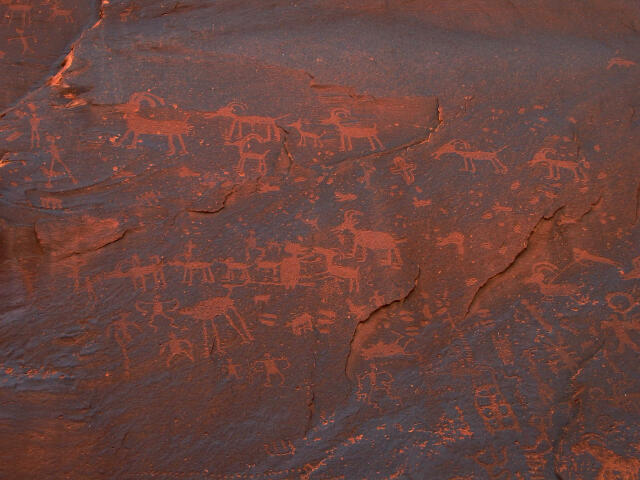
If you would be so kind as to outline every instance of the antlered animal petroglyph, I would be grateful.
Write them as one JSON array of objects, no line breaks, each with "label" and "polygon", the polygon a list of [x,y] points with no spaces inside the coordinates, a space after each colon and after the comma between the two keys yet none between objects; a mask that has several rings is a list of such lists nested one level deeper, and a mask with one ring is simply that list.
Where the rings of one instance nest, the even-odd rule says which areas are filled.
[{"label": "antlered animal petroglyph", "polygon": [[297,119],[296,121],[289,124],[289,126],[295,128],[298,132],[300,137],[298,142],[298,146],[304,147],[309,146],[308,143],[309,143],[314,147],[321,147],[322,145],[321,135],[311,131],[304,129],[301,119]]},{"label": "antlered animal petroglyph", "polygon": [[506,146],[494,151],[484,151],[475,149],[466,141],[454,139],[439,147],[433,154],[435,158],[439,160],[443,155],[452,154],[462,157],[464,164],[463,171],[475,173],[476,171],[475,161],[488,161],[493,166],[495,173],[503,174],[508,171],[507,167],[498,158],[497,154],[507,148]]},{"label": "antlered animal petroglyph", "polygon": [[349,267],[336,263],[336,258],[342,257],[342,253],[336,250],[319,247],[314,247],[313,250],[324,257],[326,262],[326,271],[329,275],[339,279],[347,281],[348,289],[350,293],[354,291],[359,291],[359,267]]},{"label": "antlered animal petroglyph", "polygon": [[245,135],[245,129],[252,133],[264,138],[266,142],[270,142],[271,140],[280,141],[281,137],[280,127],[276,123],[277,118],[284,118],[286,115],[276,118],[266,116],[248,115],[241,115],[240,112],[245,112],[248,108],[245,103],[234,101],[225,106],[204,115],[205,118],[214,118],[218,117],[231,119],[231,124],[228,131],[225,136],[228,142],[234,139],[242,139]]},{"label": "antlered animal petroglyph", "polygon": [[587,179],[584,169],[589,169],[589,164],[582,155],[579,161],[571,160],[563,160],[559,158],[559,154],[555,149],[547,147],[543,147],[534,154],[533,158],[529,161],[529,165],[533,167],[540,165],[546,166],[548,169],[547,179],[560,180],[560,170],[566,170],[572,173],[576,181],[583,181]]},{"label": "antlered animal petroglyph", "polygon": [[238,150],[239,156],[239,162],[236,170],[240,176],[245,176],[245,166],[247,161],[250,160],[257,161],[259,175],[265,175],[267,171],[266,161],[266,157],[269,152],[269,149],[264,149],[260,152],[255,151],[256,144],[263,145],[266,143],[266,139],[257,134],[252,133],[233,142],[229,141],[225,145],[235,146]]},{"label": "antlered animal petroglyph", "polygon": [[[136,148],[140,135],[157,135],[167,137],[169,150],[167,154],[172,155],[176,153],[174,139],[178,141],[181,147],[181,154],[186,154],[187,150],[182,135],[188,135],[193,131],[193,127],[187,122],[186,117],[181,119],[177,118],[171,119],[153,118],[155,110],[159,110],[161,106],[165,105],[165,99],[148,92],[137,92],[132,94],[126,104],[116,106],[116,110],[122,113],[127,125],[127,130],[116,143],[117,146],[122,146],[129,134],[133,135],[130,148]],[[142,116],[143,106],[146,102],[150,107],[149,116]],[[178,111],[164,108],[162,112],[170,111],[172,116],[178,116]]]},{"label": "antlered animal petroglyph", "polygon": [[368,141],[372,152],[378,148],[383,149],[385,148],[378,136],[378,129],[376,123],[372,126],[366,127],[352,121],[348,121],[349,111],[343,108],[332,109],[329,117],[319,122],[323,125],[332,125],[337,129],[340,139],[340,151],[349,151],[353,150],[353,139],[363,139]]},{"label": "antlered animal petroglyph", "polygon": [[396,239],[390,234],[386,232],[364,230],[357,227],[356,220],[356,216],[361,214],[354,210],[345,211],[343,222],[337,227],[332,230],[335,232],[350,232],[353,236],[352,256],[356,257],[358,251],[380,251],[384,253],[385,257],[385,264],[398,266],[402,264],[400,253],[397,246],[401,241]]}]

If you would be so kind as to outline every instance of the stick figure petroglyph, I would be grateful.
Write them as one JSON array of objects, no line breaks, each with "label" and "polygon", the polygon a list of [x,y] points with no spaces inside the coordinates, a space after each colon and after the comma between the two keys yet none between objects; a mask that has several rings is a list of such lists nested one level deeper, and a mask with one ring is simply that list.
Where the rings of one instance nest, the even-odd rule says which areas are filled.
[{"label": "stick figure petroglyph", "polygon": [[633,331],[640,332],[640,316],[633,317],[629,314],[639,304],[632,295],[625,292],[616,292],[607,294],[606,299],[609,308],[616,313],[610,316],[608,320],[602,321],[602,327],[613,331],[618,341],[617,353],[623,353],[628,348],[633,352],[639,352],[640,348],[628,334]]},{"label": "stick figure petroglyph", "polygon": [[160,300],[160,296],[156,294],[153,301],[151,302],[136,301],[135,306],[136,309],[143,314],[151,317],[149,324],[157,333],[158,328],[155,322],[158,319],[166,320],[173,328],[177,328],[174,322],[174,318],[168,315],[168,313],[176,312],[179,307],[179,303],[177,299],[165,301]]},{"label": "stick figure petroglyph", "polygon": [[66,173],[75,185],[77,181],[66,164],[62,159],[59,151],[56,145],[55,141],[55,137],[47,134],[46,138],[49,143],[49,150],[51,158],[49,168],[46,172],[48,177],[47,187],[51,187],[52,185],[51,179],[60,176],[55,170],[56,165],[62,166]]},{"label": "stick figure petroglyph", "polygon": [[[274,377],[279,380],[280,385],[284,385],[285,381],[285,378],[281,370],[287,370],[290,366],[289,361],[284,357],[280,357],[276,358],[272,357],[270,353],[266,353],[262,359],[254,362],[254,365],[261,365],[264,372],[266,381],[264,385],[265,387],[269,387],[273,386],[272,380]],[[280,364],[284,366],[281,367],[277,366]]]},{"label": "stick figure petroglyph", "polygon": [[36,37],[32,35],[25,35],[25,28],[16,28],[17,37],[12,37],[7,39],[7,41],[14,41],[19,40],[22,44],[23,49],[22,50],[22,54],[24,55],[30,52],[35,54],[35,52],[29,45],[29,39],[35,39]]},{"label": "stick figure petroglyph", "polygon": [[301,275],[301,261],[304,257],[303,256],[308,249],[294,242],[285,242],[284,249],[288,255],[280,262],[280,280],[287,290],[295,288],[299,283]]},{"label": "stick figure petroglyph", "polygon": [[106,332],[108,336],[113,336],[120,348],[123,358],[123,365],[125,369],[125,374],[129,377],[130,369],[130,360],[128,355],[127,346],[132,340],[131,329],[137,329],[140,333],[143,330],[135,323],[128,320],[130,313],[126,313],[121,313],[119,319],[113,321],[108,327]]},{"label": "stick figure petroglyph", "polygon": [[168,355],[166,362],[166,366],[169,367],[173,359],[180,356],[185,356],[194,363],[193,348],[191,342],[185,339],[180,339],[175,336],[174,332],[169,332],[169,340],[160,348],[160,355],[167,351]]}]

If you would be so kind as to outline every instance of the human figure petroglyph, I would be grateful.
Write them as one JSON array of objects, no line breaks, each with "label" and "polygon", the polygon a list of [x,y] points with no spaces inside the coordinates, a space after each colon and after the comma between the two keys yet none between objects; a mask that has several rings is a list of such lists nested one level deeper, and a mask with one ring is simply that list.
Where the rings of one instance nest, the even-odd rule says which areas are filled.
[{"label": "human figure petroglyph", "polygon": [[130,360],[128,354],[127,346],[132,340],[131,329],[135,329],[142,333],[142,329],[135,323],[127,319],[131,314],[127,312],[125,313],[121,313],[119,318],[111,323],[107,328],[106,334],[113,337],[120,347],[123,358],[123,363],[126,375],[129,376],[130,372]]},{"label": "human figure petroglyph", "polygon": [[377,393],[382,393],[386,398],[396,399],[392,392],[393,377],[386,371],[382,370],[374,363],[372,363],[369,370],[363,373],[357,377],[357,389],[356,398],[361,401],[365,401],[370,404],[374,404],[371,397],[372,397]]},{"label": "human figure petroglyph", "polygon": [[544,147],[536,152],[528,164],[533,167],[540,165],[548,167],[547,179],[560,180],[560,170],[566,170],[572,173],[576,181],[586,181],[587,177],[583,170],[591,167],[583,155],[578,161],[568,160],[561,160],[558,153],[554,148]]},{"label": "human figure petroglyph", "polygon": [[282,372],[290,367],[290,363],[286,357],[280,357],[276,358],[272,357],[270,353],[267,352],[261,359],[254,362],[254,365],[262,365],[261,369],[263,370],[265,377],[264,387],[268,387],[275,386],[271,379],[278,379],[280,385],[285,385],[285,378]]},{"label": "human figure petroglyph", "polygon": [[49,143],[49,150],[51,158],[50,164],[48,169],[46,173],[48,177],[47,187],[52,187],[51,179],[60,176],[55,170],[56,165],[62,166],[64,170],[73,183],[75,184],[79,183],[77,181],[64,161],[62,160],[60,152],[57,147],[55,139],[52,135],[47,135],[46,138]]},{"label": "human figure petroglyph", "polygon": [[246,104],[240,102],[234,101],[214,112],[204,114],[204,118],[214,118],[218,117],[231,119],[231,123],[229,130],[225,136],[228,141],[244,137],[246,127],[250,133],[263,134],[266,142],[274,140],[279,142],[281,138],[281,133],[280,128],[275,121],[280,118],[284,118],[286,115],[276,118],[266,116],[246,115],[241,115],[240,112],[245,112],[248,108]]},{"label": "human figure petroglyph", "polygon": [[379,148],[384,150],[384,146],[378,136],[378,129],[376,124],[368,127],[363,126],[348,120],[350,112],[343,108],[332,109],[329,117],[319,122],[323,125],[332,125],[337,129],[340,139],[340,151],[349,151],[353,150],[353,139],[363,139],[369,142],[371,150],[374,151]]},{"label": "human figure petroglyph", "polygon": [[[155,118],[156,112],[160,112],[160,107],[165,105],[164,99],[149,92],[136,92],[131,95],[127,103],[116,106],[116,110],[122,113],[127,125],[126,131],[114,145],[122,146],[130,133],[133,137],[129,148],[136,148],[140,135],[157,135],[167,137],[169,150],[167,154],[172,155],[176,153],[174,140],[178,141],[181,147],[181,154],[188,154],[182,135],[192,134],[193,128],[186,119],[173,119]],[[150,107],[149,117],[140,115],[145,103]],[[164,108],[162,112],[170,111],[173,117],[178,116],[178,111]]]},{"label": "human figure petroglyph", "polygon": [[228,358],[225,367],[228,376],[237,380],[241,378],[240,371],[240,365],[233,362],[232,358]]},{"label": "human figure petroglyph", "polygon": [[194,273],[199,272],[203,282],[208,283],[214,283],[214,276],[211,267],[211,263],[202,261],[197,261],[193,259],[193,250],[195,246],[193,242],[189,241],[186,246],[186,251],[183,255],[183,260],[175,260],[166,263],[169,265],[179,267],[183,269],[183,275],[182,282],[190,286],[193,284]]},{"label": "human figure petroglyph", "polygon": [[354,210],[350,210],[344,213],[343,223],[331,230],[337,233],[344,232],[350,232],[353,237],[352,256],[355,258],[359,250],[364,252],[371,251],[380,251],[384,253],[385,257],[385,265],[401,266],[402,262],[400,253],[397,246],[401,241],[396,239],[390,234],[386,232],[363,230],[357,227],[356,218],[360,213]]},{"label": "human figure petroglyph", "polygon": [[245,166],[248,160],[257,162],[257,170],[259,175],[265,175],[267,171],[266,160],[269,150],[267,149],[260,152],[255,151],[256,145],[263,145],[266,143],[266,139],[255,133],[252,133],[233,142],[229,140],[224,144],[234,146],[238,149],[239,157],[239,162],[236,168],[237,171],[240,176],[245,176]]},{"label": "human figure petroglyph", "polygon": [[326,273],[335,278],[348,281],[347,282],[349,294],[355,291],[359,291],[359,267],[352,267],[341,265],[335,262],[337,257],[342,257],[342,253],[336,250],[319,247],[314,247],[313,251],[321,255],[325,258],[326,266]]},{"label": "human figure petroglyph", "polygon": [[322,147],[321,135],[304,129],[301,119],[297,119],[296,121],[289,124],[289,126],[295,128],[298,132],[300,137],[298,142],[298,146],[305,147],[309,146],[308,142],[314,147]]},{"label": "human figure petroglyph", "polygon": [[475,161],[488,161],[493,166],[495,173],[503,174],[509,171],[496,155],[508,147],[506,146],[494,151],[488,151],[476,150],[466,141],[454,139],[441,146],[434,152],[433,156],[438,160],[444,155],[449,154],[454,154],[462,157],[464,164],[462,171],[476,173]]},{"label": "human figure petroglyph", "polygon": [[40,139],[39,128],[41,120],[37,114],[37,109],[35,104],[29,103],[27,107],[29,111],[29,123],[31,131],[31,148],[40,148]]},{"label": "human figure petroglyph", "polygon": [[136,310],[147,316],[151,316],[149,324],[157,333],[158,328],[155,322],[158,318],[167,321],[173,328],[177,328],[173,317],[168,315],[169,313],[176,312],[180,306],[179,301],[175,299],[164,301],[160,300],[160,296],[156,294],[152,302],[136,301],[135,306]]},{"label": "human figure petroglyph", "polygon": [[287,241],[284,245],[284,250],[288,255],[283,258],[280,264],[280,280],[285,289],[289,290],[295,288],[300,281],[301,275],[301,263],[308,249],[294,242]]},{"label": "human figure petroglyph", "polygon": [[130,260],[126,260],[118,263],[115,271],[105,274],[105,278],[130,278],[133,284],[134,288],[140,288],[146,292],[146,277],[151,276],[154,285],[158,287],[164,287],[166,283],[163,269],[163,265],[159,256],[151,256],[150,258],[154,263],[142,265],[138,255],[134,254]]},{"label": "human figure petroglyph", "polygon": [[615,292],[607,294],[606,299],[609,308],[616,312],[607,319],[601,322],[602,327],[613,331],[618,342],[617,353],[624,353],[628,347],[632,352],[640,352],[640,346],[630,337],[630,332],[640,332],[640,316],[631,316],[630,313],[640,304],[631,294],[624,292]]},{"label": "human figure petroglyph", "polygon": [[391,172],[396,175],[400,175],[408,186],[415,182],[415,179],[414,173],[416,168],[415,164],[411,162],[407,162],[402,156],[397,156],[393,159],[394,167],[391,167]]},{"label": "human figure petroglyph", "polygon": [[591,438],[584,438],[574,445],[571,449],[576,454],[588,454],[595,458],[601,465],[597,480],[638,480],[640,472],[640,458],[628,457],[620,455],[606,447],[597,443]]},{"label": "human figure petroglyph", "polygon": [[234,331],[238,334],[241,339],[242,343],[248,343],[254,339],[246,324],[244,319],[239,313],[235,307],[235,303],[229,294],[224,297],[213,297],[200,302],[192,307],[183,308],[180,312],[202,322],[203,332],[203,339],[205,343],[205,349],[208,357],[210,351],[207,332],[205,322],[209,321],[213,331],[214,337],[214,347],[220,355],[225,352],[221,345],[221,337],[215,322],[217,318],[222,317]]},{"label": "human figure petroglyph", "polygon": [[16,37],[12,37],[7,39],[7,41],[20,41],[22,44],[22,54],[25,55],[30,52],[35,54],[35,51],[30,47],[29,43],[29,39],[35,39],[36,37],[32,35],[25,35],[25,28],[16,28],[16,33],[19,35]]},{"label": "human figure petroglyph", "polygon": [[185,356],[192,362],[194,362],[193,349],[191,342],[189,340],[177,338],[174,332],[169,332],[169,340],[161,347],[160,352],[161,356],[165,352],[167,352],[166,366],[170,367],[172,361],[176,358],[181,356]]}]

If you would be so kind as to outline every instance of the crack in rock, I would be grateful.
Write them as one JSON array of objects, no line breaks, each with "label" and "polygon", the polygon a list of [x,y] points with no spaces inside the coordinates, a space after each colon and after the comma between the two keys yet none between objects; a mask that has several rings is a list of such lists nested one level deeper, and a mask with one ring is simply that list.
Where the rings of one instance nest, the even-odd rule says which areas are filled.
[{"label": "crack in rock", "polygon": [[526,237],[524,247],[515,255],[513,259],[505,268],[491,276],[480,285],[474,294],[466,310],[464,317],[465,320],[469,315],[483,292],[491,287],[496,281],[513,267],[525,252],[527,251],[532,239],[543,223],[553,221],[554,217],[566,206],[562,205],[555,210],[551,215],[544,215],[539,219]]},{"label": "crack in rock", "polygon": [[80,32],[75,41],[72,42],[69,51],[64,56],[64,58],[57,72],[46,79],[43,84],[32,89],[13,102],[13,105],[8,107],[0,113],[0,118],[4,117],[10,112],[16,109],[16,106],[23,102],[23,100],[43,89],[48,86],[56,86],[64,88],[69,87],[61,81],[64,74],[71,66],[74,58],[74,53],[79,43],[83,40],[87,33],[97,27],[102,21],[104,17],[104,8],[108,1],[101,0],[97,15],[97,20],[92,24]]},{"label": "crack in rock", "polygon": [[593,360],[596,355],[602,351],[606,343],[606,338],[604,338],[595,349],[579,362],[575,372],[570,378],[570,389],[571,393],[568,399],[571,405],[567,419],[559,430],[559,434],[552,444],[553,460],[554,464],[553,467],[556,477],[562,479],[561,473],[558,469],[558,462],[561,452],[559,451],[562,442],[569,431],[569,427],[572,423],[580,414],[581,398],[582,389],[576,387],[574,384],[576,378],[583,370],[586,364]]},{"label": "crack in rock", "polygon": [[346,358],[344,370],[345,376],[351,384],[353,380],[352,377],[349,373],[353,361],[354,349],[354,345],[363,325],[371,320],[379,314],[396,304],[402,304],[410,298],[417,289],[421,273],[421,269],[419,265],[417,265],[417,272],[414,278],[413,284],[407,293],[398,298],[381,305],[368,314],[367,317],[357,323],[349,343],[349,350]]},{"label": "crack in rock", "polygon": [[427,135],[420,137],[409,142],[387,149],[355,157],[351,157],[334,162],[326,163],[326,166],[331,167],[345,164],[350,164],[357,161],[375,159],[404,150],[419,146],[430,142],[433,135],[438,132],[441,126],[444,125],[444,120],[442,116],[442,110],[439,103],[439,99],[436,98],[437,125],[434,128],[430,127]]},{"label": "crack in rock", "polygon": [[190,208],[186,210],[190,213],[193,213],[205,215],[212,215],[218,213],[227,207],[227,203],[232,196],[238,191],[240,184],[236,184],[225,194],[220,207],[213,209],[206,209]]},{"label": "crack in rock", "polygon": [[292,170],[295,165],[295,160],[289,149],[288,145],[289,137],[289,131],[276,123],[276,127],[281,131],[282,135],[282,143],[281,147],[285,154],[288,161],[287,171],[287,175],[290,175]]}]

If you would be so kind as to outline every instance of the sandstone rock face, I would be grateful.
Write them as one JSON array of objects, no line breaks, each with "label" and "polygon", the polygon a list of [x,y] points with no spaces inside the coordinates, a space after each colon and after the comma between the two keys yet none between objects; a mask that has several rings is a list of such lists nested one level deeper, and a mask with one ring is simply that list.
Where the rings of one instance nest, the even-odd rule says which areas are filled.
[{"label": "sandstone rock face", "polygon": [[100,3],[65,0],[0,0],[0,83],[0,230],[0,473],[2,478],[119,479],[626,479],[640,478],[640,115],[640,6],[636,1],[462,0],[457,2],[373,0],[248,1],[222,0],[104,0]]}]

